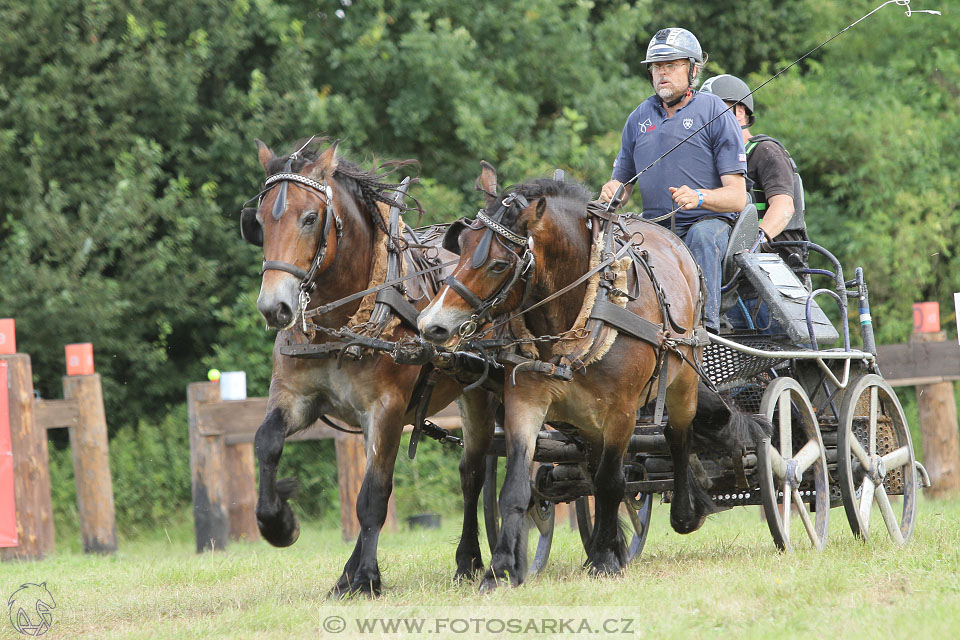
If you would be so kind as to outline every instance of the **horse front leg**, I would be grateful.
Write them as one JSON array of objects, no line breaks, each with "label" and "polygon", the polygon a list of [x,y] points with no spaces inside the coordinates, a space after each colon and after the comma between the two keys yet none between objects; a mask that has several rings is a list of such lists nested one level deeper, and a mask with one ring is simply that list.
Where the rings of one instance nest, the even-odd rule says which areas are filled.
[{"label": "horse front leg", "polygon": [[485,456],[492,440],[494,428],[494,418],[498,401],[493,395],[478,389],[461,396],[458,402],[463,425],[464,449],[459,465],[460,480],[464,503],[462,533],[455,555],[457,567],[454,580],[471,579],[483,569],[483,564],[479,540],[478,505],[479,498],[484,481],[484,468]]},{"label": "horse front leg", "polygon": [[350,594],[360,594],[370,596],[379,596],[382,588],[381,575],[377,558],[379,535],[386,520],[389,500],[393,486],[393,473],[403,425],[403,407],[390,405],[371,415],[370,424],[366,425],[365,432],[369,434],[366,445],[367,461],[363,480],[356,504],[356,512],[360,526],[360,532],[353,552],[344,567],[343,573],[327,595],[333,598],[338,598]]},{"label": "horse front leg", "polygon": [[500,534],[492,555],[490,567],[485,574],[480,586],[481,594],[490,591],[503,584],[518,586],[525,580],[527,569],[527,532],[525,520],[530,504],[531,495],[530,478],[537,435],[546,417],[547,408],[521,404],[510,400],[518,394],[508,394],[505,399],[506,408],[504,429],[506,438],[507,456],[505,477],[499,498],[501,525]]},{"label": "horse front leg", "polygon": [[287,500],[294,492],[297,486],[295,480],[291,478],[277,480],[277,469],[283,448],[288,426],[280,408],[275,408],[270,411],[256,432],[254,443],[260,471],[258,498],[256,508],[257,524],[263,538],[273,545],[279,547],[291,546],[299,537],[299,524]]}]

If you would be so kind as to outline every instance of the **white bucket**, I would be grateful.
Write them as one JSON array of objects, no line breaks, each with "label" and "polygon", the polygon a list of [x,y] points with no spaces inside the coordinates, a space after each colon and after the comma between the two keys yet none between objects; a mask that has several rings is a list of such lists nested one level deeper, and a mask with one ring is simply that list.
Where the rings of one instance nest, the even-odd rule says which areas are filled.
[{"label": "white bucket", "polygon": [[233,371],[229,372],[222,372],[220,379],[220,390],[221,400],[243,400],[247,398],[246,387],[246,375],[244,371]]}]

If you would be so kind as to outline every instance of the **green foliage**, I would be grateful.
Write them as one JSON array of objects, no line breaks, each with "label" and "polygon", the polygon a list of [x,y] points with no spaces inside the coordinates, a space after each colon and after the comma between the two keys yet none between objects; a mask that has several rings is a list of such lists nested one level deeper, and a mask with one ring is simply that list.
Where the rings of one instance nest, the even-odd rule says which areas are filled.
[{"label": "green foliage", "polygon": [[[181,420],[185,385],[211,367],[246,370],[250,396],[267,393],[273,339],[255,309],[260,252],[239,240],[236,212],[263,179],[252,140],[256,136],[281,151],[297,138],[316,133],[344,139],[343,152],[355,160],[416,157],[423,179],[411,192],[425,207],[424,225],[473,213],[480,200],[472,188],[482,158],[500,167],[503,184],[551,174],[557,167],[595,191],[608,177],[626,115],[652,92],[640,61],[651,35],[664,26],[684,26],[696,33],[711,58],[708,74],[723,71],[744,75],[752,87],[875,7],[875,2],[822,0],[676,3],[546,0],[465,3],[448,0],[364,0],[345,5],[335,0],[37,1],[0,6],[0,168],[5,178],[0,218],[0,316],[16,317],[20,349],[32,355],[37,388],[47,397],[56,396],[64,343],[91,340],[103,382],[114,453],[118,517],[125,527],[155,524],[189,499],[185,419]],[[955,13],[906,16],[893,4],[838,38],[757,94],[757,132],[781,138],[798,163],[805,181],[810,235],[841,258],[848,279],[857,265],[865,268],[879,342],[901,342],[910,330],[910,303],[937,299],[952,332],[952,292],[960,290],[957,249],[960,160],[960,20]],[[425,443],[415,464],[398,463],[397,497],[404,510],[435,510],[415,487],[430,486],[452,510],[457,481],[450,457]],[[283,463],[305,483],[297,508],[323,519],[336,509],[329,443],[297,444],[286,450]],[[61,521],[71,516],[68,484],[55,489]],[[54,465],[67,472],[65,452],[54,449]]]},{"label": "green foliage", "polygon": [[[958,137],[960,133],[960,85],[956,80],[960,71],[960,58],[951,44],[960,34],[960,22],[955,15],[936,18],[918,13],[908,20],[901,11],[887,9],[830,45],[820,63],[809,65],[806,75],[790,75],[771,85],[758,96],[758,123],[751,131],[769,133],[783,140],[800,166],[807,192],[807,219],[812,239],[833,251],[845,266],[845,278],[853,277],[853,267],[862,266],[871,292],[871,305],[880,344],[904,341],[912,327],[911,303],[929,300],[940,301],[945,325],[952,329],[952,292],[960,290],[960,258],[955,247],[960,236],[960,221],[954,213],[960,204]],[[859,3],[845,12],[848,19],[856,18],[866,5]],[[754,87],[763,77],[759,72],[749,77]]]}]

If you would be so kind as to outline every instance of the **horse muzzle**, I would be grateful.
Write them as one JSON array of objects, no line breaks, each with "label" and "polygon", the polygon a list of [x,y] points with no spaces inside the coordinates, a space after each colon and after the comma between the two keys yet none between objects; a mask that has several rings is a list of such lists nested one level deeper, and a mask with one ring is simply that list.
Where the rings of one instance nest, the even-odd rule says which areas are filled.
[{"label": "horse muzzle", "polygon": [[290,277],[284,277],[272,287],[267,288],[266,282],[262,283],[260,294],[257,301],[257,307],[269,327],[281,330],[288,330],[296,323],[298,312],[297,302],[298,298],[297,283],[295,279]]}]

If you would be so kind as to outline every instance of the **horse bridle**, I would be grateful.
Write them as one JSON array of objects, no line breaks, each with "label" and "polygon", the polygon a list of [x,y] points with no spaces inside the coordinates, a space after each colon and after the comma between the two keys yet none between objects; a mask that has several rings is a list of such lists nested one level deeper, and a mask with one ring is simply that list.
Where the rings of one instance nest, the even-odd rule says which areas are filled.
[{"label": "horse bridle", "polygon": [[295,153],[287,161],[283,171],[266,178],[264,190],[259,194],[260,202],[265,194],[279,185],[280,190],[275,201],[271,214],[274,220],[279,220],[286,211],[287,201],[287,187],[290,182],[318,197],[324,204],[324,220],[320,239],[309,269],[305,270],[287,262],[271,260],[264,260],[260,272],[261,277],[268,270],[284,271],[300,278],[298,299],[299,315],[306,321],[304,314],[310,301],[310,295],[316,287],[316,279],[326,258],[331,224],[336,227],[335,245],[339,244],[342,234],[343,223],[334,206],[333,191],[325,179],[321,182],[294,172],[291,168]]},{"label": "horse bridle", "polygon": [[[460,326],[458,333],[461,339],[466,340],[474,335],[479,325],[488,319],[493,308],[501,304],[517,281],[523,278],[526,282],[524,301],[529,295],[531,282],[528,276],[535,264],[531,238],[518,235],[499,222],[507,210],[516,202],[523,209],[530,205],[521,194],[512,192],[501,201],[499,207],[493,216],[488,216],[484,209],[478,212],[476,219],[487,230],[475,249],[472,259],[472,267],[476,269],[487,261],[494,236],[515,258],[513,273],[493,294],[485,299],[480,298],[451,273],[442,281],[447,285],[471,306],[471,317]],[[502,239],[525,250],[520,256],[503,243]],[[477,230],[482,228],[476,224],[463,224],[469,228]]]}]

